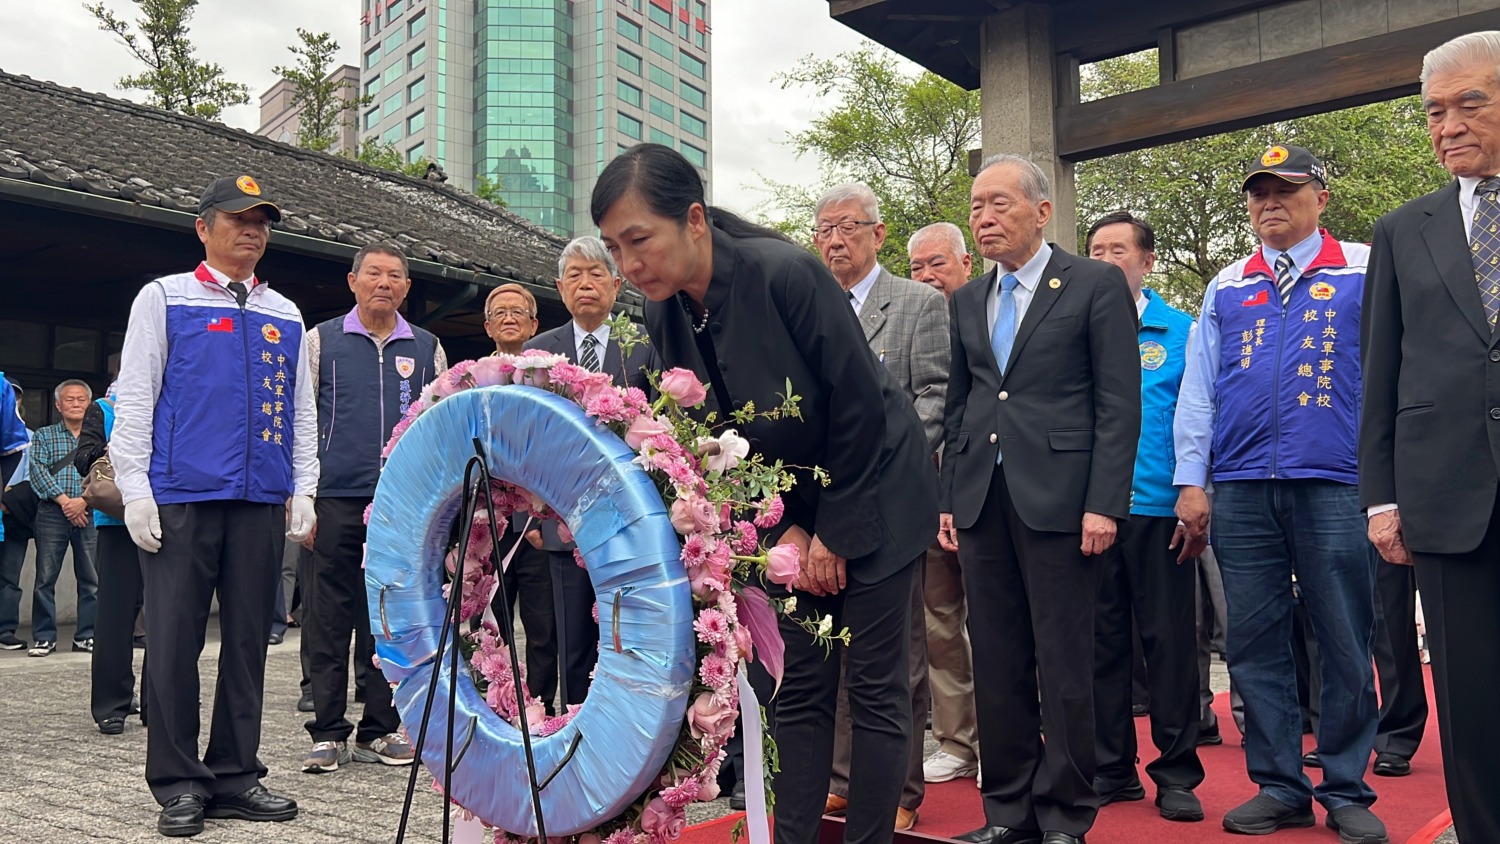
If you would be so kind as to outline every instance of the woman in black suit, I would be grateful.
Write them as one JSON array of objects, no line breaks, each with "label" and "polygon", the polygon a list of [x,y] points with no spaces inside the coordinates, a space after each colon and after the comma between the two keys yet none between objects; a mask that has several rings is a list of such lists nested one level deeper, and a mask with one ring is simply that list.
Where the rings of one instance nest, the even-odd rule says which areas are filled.
[{"label": "woman in black suit", "polygon": [[[826,469],[831,482],[823,487],[801,468],[797,485],[787,496],[778,541],[796,543],[803,551],[798,615],[832,615],[834,630],[849,627],[852,642],[845,652],[853,728],[853,760],[845,841],[854,844],[890,842],[909,749],[910,697],[906,672],[911,579],[937,529],[936,483],[913,405],[869,350],[846,295],[818,259],[772,232],[705,204],[702,182],[694,166],[669,147],[642,143],[608,164],[592,192],[591,214],[623,275],[646,296],[646,327],[664,366],[689,369],[712,388],[700,414],[717,410],[719,420],[752,401],[758,409],[778,406],[789,382],[800,400],[801,419],[753,420],[740,431],[766,460]],[[828,655],[791,619],[782,619],[787,661],[774,724],[783,769],[776,779],[775,836],[778,844],[812,844],[816,841],[830,773],[840,654]]]}]

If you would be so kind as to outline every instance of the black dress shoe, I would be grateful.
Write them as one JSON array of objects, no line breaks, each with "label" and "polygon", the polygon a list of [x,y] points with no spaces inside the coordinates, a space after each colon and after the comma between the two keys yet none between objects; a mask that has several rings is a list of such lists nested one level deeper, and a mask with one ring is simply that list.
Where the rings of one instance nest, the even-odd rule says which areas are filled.
[{"label": "black dress shoe", "polygon": [[1097,778],[1092,782],[1099,797],[1101,807],[1115,802],[1136,801],[1143,800],[1145,796],[1145,791],[1139,779],[1134,777],[1127,780],[1108,780],[1101,778]]},{"label": "black dress shoe", "polygon": [[305,690],[301,695],[297,704],[297,711],[302,712],[315,712],[315,705],[312,694],[310,690]]},{"label": "black dress shoe", "polygon": [[1380,776],[1391,777],[1401,777],[1409,775],[1411,771],[1410,761],[1394,753],[1379,753],[1373,767],[1373,773]]},{"label": "black dress shoe", "polygon": [[298,807],[294,800],[274,795],[261,785],[256,785],[236,795],[212,798],[205,806],[205,816],[209,818],[275,822],[291,820],[298,815]]},{"label": "black dress shoe", "polygon": [[284,642],[284,635],[280,633],[274,633],[274,632],[269,635],[268,644],[273,646],[280,645]]},{"label": "black dress shoe", "polygon": [[1215,746],[1223,744],[1223,739],[1221,734],[1217,728],[1212,731],[1201,731],[1197,741],[1197,746]]},{"label": "black dress shoe", "polygon": [[102,720],[98,724],[98,728],[102,735],[118,735],[124,733],[124,717],[114,716]]},{"label": "black dress shoe", "polygon": [[1317,750],[1313,750],[1305,754],[1302,758],[1302,766],[1308,768],[1315,768],[1322,769],[1321,759]]},{"label": "black dress shoe", "polygon": [[747,802],[744,782],[741,780],[736,782],[730,793],[729,800],[729,806],[732,811],[744,811],[747,807]]},{"label": "black dress shoe", "polygon": [[1159,787],[1155,803],[1163,819],[1182,822],[1200,822],[1204,820],[1204,813],[1201,803],[1192,791],[1181,786]]},{"label": "black dress shoe", "polygon": [[196,794],[183,794],[171,799],[163,806],[158,819],[158,830],[161,835],[172,837],[184,837],[197,835],[204,830],[205,811],[203,798]]},{"label": "black dress shoe", "polygon": [[1077,836],[1055,831],[1051,831],[1045,833],[1041,840],[1041,844],[1085,844],[1085,840],[1083,836]]},{"label": "black dress shoe", "polygon": [[999,826],[986,826],[975,830],[955,836],[953,840],[975,844],[1042,844],[1042,834],[1036,830],[1020,830]]}]

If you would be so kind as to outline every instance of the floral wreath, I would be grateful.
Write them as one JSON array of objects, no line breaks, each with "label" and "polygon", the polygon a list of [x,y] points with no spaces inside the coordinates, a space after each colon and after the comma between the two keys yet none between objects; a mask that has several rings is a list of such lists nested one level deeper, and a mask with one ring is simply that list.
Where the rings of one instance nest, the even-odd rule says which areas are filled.
[{"label": "floral wreath", "polygon": [[[647,375],[658,397],[653,403],[639,387],[615,387],[608,372],[592,372],[559,355],[531,349],[519,355],[498,354],[455,364],[428,385],[393,430],[382,456],[386,458],[417,417],[445,398],[471,388],[523,384],[548,390],[574,401],[592,418],[627,442],[668,506],[672,525],[682,537],[682,560],[691,585],[696,641],[696,669],[687,712],[671,754],[657,781],[622,813],[572,838],[578,844],[666,844],[679,838],[686,825],[685,806],[719,797],[718,775],[739,709],[737,679],[742,663],[757,659],[780,686],[784,648],[777,617],[795,611],[796,598],[771,598],[757,583],[791,584],[799,577],[800,557],[795,544],[764,546],[761,533],[777,527],[784,513],[781,497],[796,481],[780,460],[766,463],[732,427],[714,435],[715,413],[699,423],[684,412],[705,402],[708,390],[689,370],[677,369]],[[516,689],[509,650],[488,608],[498,581],[489,518],[483,506],[475,508],[462,583],[454,583],[459,543],[453,542],[446,557],[444,597],[459,587],[460,650],[471,680],[492,710],[519,729],[522,702],[531,734],[548,737],[568,723],[583,705],[571,705],[558,715],[546,717],[543,703],[525,688],[524,660],[521,664],[522,688]],[[503,524],[515,513],[556,520],[563,540],[572,540],[568,526],[531,492],[496,479],[484,495]],[[759,418],[801,417],[789,382],[780,406],[760,413],[752,404],[732,413],[729,420],[742,425]],[[624,358],[642,341],[635,325],[622,315],[608,322]],[[823,646],[849,639],[847,628],[835,634],[828,618],[798,621]],[[767,809],[775,804],[770,782],[780,763],[763,717]],[[495,844],[540,844],[534,839],[495,828]],[[813,466],[812,478],[827,485],[827,474]],[[475,817],[455,800],[451,804],[468,819]],[[575,550],[575,562],[585,568],[583,557]]]}]

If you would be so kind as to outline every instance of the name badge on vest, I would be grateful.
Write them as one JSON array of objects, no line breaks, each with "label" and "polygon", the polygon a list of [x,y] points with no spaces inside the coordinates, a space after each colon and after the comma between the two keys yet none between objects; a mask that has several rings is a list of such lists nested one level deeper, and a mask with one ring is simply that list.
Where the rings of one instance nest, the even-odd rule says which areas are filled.
[{"label": "name badge on vest", "polygon": [[397,372],[403,379],[410,378],[413,374],[415,370],[415,362],[414,358],[397,356],[395,359],[395,364]]}]

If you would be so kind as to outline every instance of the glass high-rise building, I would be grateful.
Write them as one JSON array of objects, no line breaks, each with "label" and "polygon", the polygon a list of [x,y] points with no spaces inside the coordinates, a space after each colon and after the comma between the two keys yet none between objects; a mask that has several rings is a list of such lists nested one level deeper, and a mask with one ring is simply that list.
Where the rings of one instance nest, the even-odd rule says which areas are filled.
[{"label": "glass high-rise building", "polygon": [[569,237],[594,231],[587,204],[596,177],[608,161],[630,145],[646,140],[674,147],[702,170],[706,183],[711,167],[710,30],[706,0],[363,0],[361,91],[373,98],[360,115],[360,137],[391,143],[409,162],[424,156],[442,165],[453,182],[472,191],[482,178],[498,184],[508,208],[555,232]]}]

